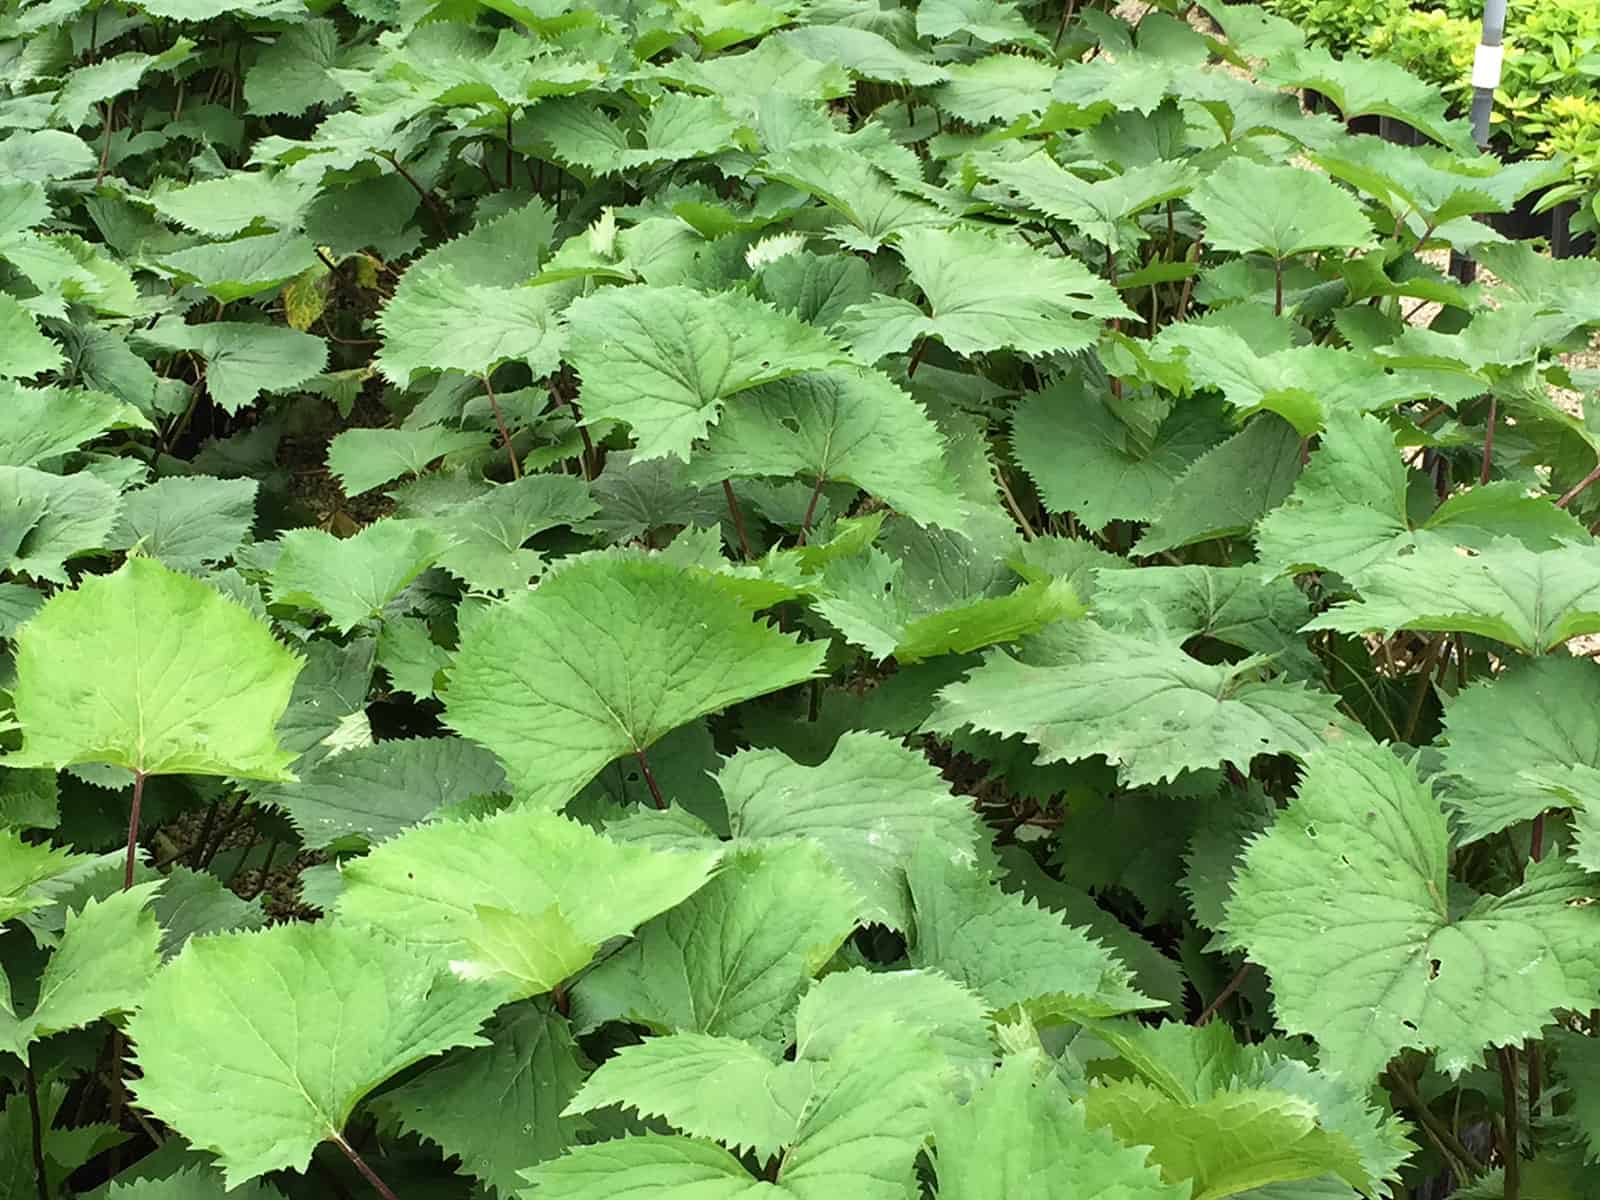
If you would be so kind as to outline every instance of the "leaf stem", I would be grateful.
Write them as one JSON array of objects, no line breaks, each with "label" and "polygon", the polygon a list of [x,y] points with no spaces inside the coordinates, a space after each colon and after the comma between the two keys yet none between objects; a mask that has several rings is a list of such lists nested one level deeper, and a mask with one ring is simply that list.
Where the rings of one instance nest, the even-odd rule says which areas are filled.
[{"label": "leaf stem", "polygon": [[1281,316],[1284,308],[1284,261],[1280,258],[1275,260],[1275,289],[1274,316]]},{"label": "leaf stem", "polygon": [[437,198],[430,190],[424,189],[420,183],[395,156],[386,154],[385,158],[400,176],[414,189],[436,219],[442,230],[448,227],[447,216]]},{"label": "leaf stem", "polygon": [[513,479],[520,480],[522,476],[520,466],[500,407],[490,379],[490,372],[486,371],[482,376],[485,386],[487,395],[501,439],[509,458]]},{"label": "leaf stem", "polygon": [[642,774],[657,809],[662,810],[667,809],[667,804],[651,769],[645,750],[641,748],[635,750],[635,756],[640,766]]},{"label": "leaf stem", "polygon": [[1407,720],[1407,724],[1403,740],[1410,744],[1414,736],[1421,714],[1434,665],[1446,635],[1440,632],[1430,639],[1421,662]]},{"label": "leaf stem", "polygon": [[1194,1026],[1203,1026],[1213,1017],[1220,1008],[1238,989],[1244,982],[1253,967],[1252,962],[1246,961],[1227,984],[1193,1022]]},{"label": "leaf stem", "polygon": [[1480,472],[1480,485],[1485,485],[1489,482],[1492,466],[1493,450],[1497,419],[1497,398],[1491,394],[1489,401],[1489,409],[1484,440],[1483,460]]},{"label": "leaf stem", "polygon": [[1020,525],[1025,540],[1033,540],[1038,536],[1022,511],[1012,491],[1005,478],[1004,470],[996,469],[994,473],[1002,494],[1012,514]]},{"label": "leaf stem", "polygon": [[133,788],[128,827],[123,889],[127,891],[133,887],[135,868],[137,857],[137,847],[142,797],[146,776],[143,772],[135,770]]},{"label": "leaf stem", "polygon": [[398,1200],[397,1196],[377,1175],[354,1148],[340,1134],[335,1134],[332,1140],[351,1162],[359,1172],[384,1200]]},{"label": "leaf stem", "polygon": [[821,491],[826,479],[824,474],[819,473],[808,503],[799,535],[798,544],[805,545],[814,517]]},{"label": "leaf stem", "polygon": [[912,378],[927,348],[928,338],[924,336],[917,342],[907,366],[906,374],[908,380]]},{"label": "leaf stem", "polygon": [[1516,1050],[1514,1046],[1500,1047],[1499,1053],[1504,1105],[1504,1200],[1519,1200],[1520,1190],[1519,1112],[1517,1089]]},{"label": "leaf stem", "polygon": [[506,132],[505,171],[505,190],[512,190],[514,182],[513,119],[512,110],[507,107],[505,126]]},{"label": "leaf stem", "polygon": [[1064,0],[1061,17],[1052,46],[1052,50],[1058,48],[1065,30],[1070,22],[1076,7],[1076,0]]},{"label": "leaf stem", "polygon": [[1475,1179],[1487,1170],[1446,1125],[1436,1116],[1422,1099],[1411,1080],[1395,1067],[1387,1072],[1391,1084],[1399,1092],[1443,1157],[1450,1161],[1461,1174]]},{"label": "leaf stem", "polygon": [[1600,463],[1597,464],[1594,469],[1559,498],[1556,503],[1556,508],[1565,508],[1600,477]]},{"label": "leaf stem", "polygon": [[24,1060],[24,1078],[31,1119],[31,1149],[38,1196],[40,1200],[50,1200],[48,1180],[43,1145],[42,1117],[36,1078],[29,1053]]},{"label": "leaf stem", "polygon": [[747,537],[741,509],[731,485],[731,481],[725,478],[722,483],[725,498],[736,532],[743,557],[748,561],[754,557]]}]

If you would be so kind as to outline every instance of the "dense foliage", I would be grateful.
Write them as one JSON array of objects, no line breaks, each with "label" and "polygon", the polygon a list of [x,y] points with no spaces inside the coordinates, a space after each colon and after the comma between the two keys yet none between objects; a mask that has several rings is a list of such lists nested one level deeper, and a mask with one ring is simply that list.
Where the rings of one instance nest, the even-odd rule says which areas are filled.
[{"label": "dense foliage", "polygon": [[[1561,155],[1568,164],[1568,177],[1539,200],[1551,206],[1570,204],[1572,229],[1590,233],[1600,228],[1600,5],[1593,0],[1508,0],[1503,73],[1491,119],[1491,142],[1499,153]],[[1266,0],[1266,8],[1299,24],[1312,41],[1339,52],[1367,52],[1395,61],[1438,87],[1461,112],[1471,106],[1473,53],[1482,36],[1483,0]]]},{"label": "dense foliage", "polygon": [[[1478,222],[1551,181],[1549,165],[1480,157],[1437,91],[1391,63],[1333,56],[1258,7],[1178,12],[929,0],[914,8],[847,0],[142,0],[44,0],[5,13],[0,140],[0,616],[10,713],[0,777],[1,1056],[0,1195],[148,1200],[333,1196],[904,1200],[1595,1196],[1600,1140],[1600,668],[1576,651],[1600,629],[1600,422],[1574,405],[1600,383],[1570,359],[1600,326],[1600,263],[1552,260]],[[1403,119],[1437,144],[1412,150],[1346,128],[1368,114]],[[1440,271],[1450,248],[1488,268],[1472,287]]]}]

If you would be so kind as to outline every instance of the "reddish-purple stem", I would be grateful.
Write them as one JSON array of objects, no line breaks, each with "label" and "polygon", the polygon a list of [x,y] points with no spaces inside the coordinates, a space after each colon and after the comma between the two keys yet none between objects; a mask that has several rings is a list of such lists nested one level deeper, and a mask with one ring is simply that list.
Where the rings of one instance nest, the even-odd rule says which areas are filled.
[{"label": "reddish-purple stem", "polygon": [[731,481],[725,479],[722,484],[726,501],[736,532],[742,555],[747,560],[754,558],[747,538],[741,510],[734,492],[731,486]]},{"label": "reddish-purple stem", "polygon": [[510,462],[513,479],[518,481],[521,477],[521,470],[504,418],[491,382],[489,373],[485,372],[483,376],[487,395],[497,426],[502,443],[506,450]]},{"label": "reddish-purple stem", "polygon": [[640,766],[642,774],[657,809],[662,811],[668,806],[654,776],[644,750],[639,749],[635,751],[635,756]]},{"label": "reddish-purple stem", "polygon": [[128,828],[123,891],[133,888],[136,861],[138,836],[143,791],[146,777],[142,771],[135,771]]},{"label": "reddish-purple stem", "polygon": [[1491,395],[1484,441],[1483,460],[1480,473],[1480,485],[1489,483],[1492,467],[1493,449],[1497,420],[1497,399]]},{"label": "reddish-purple stem", "polygon": [[1194,1021],[1195,1026],[1205,1025],[1220,1008],[1238,989],[1244,982],[1252,968],[1252,964],[1246,961],[1225,987]]},{"label": "reddish-purple stem", "polygon": [[1556,503],[1556,508],[1565,508],[1600,477],[1600,463],[1586,475],[1586,476],[1560,497]]},{"label": "reddish-purple stem", "polygon": [[377,1175],[352,1146],[341,1135],[335,1135],[333,1141],[380,1196],[385,1200],[398,1200],[397,1196]]}]

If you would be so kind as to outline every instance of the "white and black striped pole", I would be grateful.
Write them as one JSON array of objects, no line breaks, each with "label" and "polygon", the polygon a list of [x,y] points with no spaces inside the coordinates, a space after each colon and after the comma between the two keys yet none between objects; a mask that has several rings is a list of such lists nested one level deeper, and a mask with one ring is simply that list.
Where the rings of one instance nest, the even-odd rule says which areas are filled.
[{"label": "white and black striped pole", "polygon": [[[1486,0],[1480,44],[1476,47],[1471,78],[1473,97],[1470,119],[1473,138],[1481,152],[1489,147],[1491,118],[1495,91],[1500,82],[1504,55],[1504,29],[1507,5],[1505,0]],[[1468,256],[1452,252],[1451,273],[1464,283],[1471,283],[1476,274],[1476,263]]]}]

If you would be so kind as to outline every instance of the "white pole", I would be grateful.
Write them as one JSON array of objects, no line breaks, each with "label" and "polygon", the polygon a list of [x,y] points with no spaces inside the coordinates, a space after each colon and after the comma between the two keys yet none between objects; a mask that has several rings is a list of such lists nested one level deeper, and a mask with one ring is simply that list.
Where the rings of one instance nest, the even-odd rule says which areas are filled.
[{"label": "white pole", "polygon": [[[1504,55],[1503,40],[1507,0],[1486,0],[1481,39],[1476,49],[1471,77],[1473,96],[1470,119],[1473,138],[1480,151],[1487,151],[1490,140],[1490,122],[1494,101],[1494,93],[1500,82]],[[1476,263],[1467,255],[1451,252],[1451,274],[1464,283],[1470,283],[1476,278]]]}]

